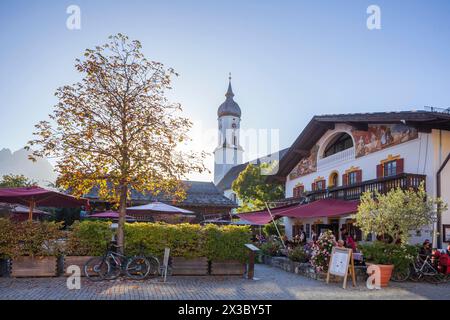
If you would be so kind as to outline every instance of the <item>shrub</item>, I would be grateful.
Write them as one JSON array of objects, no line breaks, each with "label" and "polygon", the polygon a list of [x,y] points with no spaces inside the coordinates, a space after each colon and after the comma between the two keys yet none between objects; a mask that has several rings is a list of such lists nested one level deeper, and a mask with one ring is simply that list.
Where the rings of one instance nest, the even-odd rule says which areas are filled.
[{"label": "shrub", "polygon": [[315,268],[317,272],[326,272],[328,269],[329,260],[331,255],[332,249],[336,244],[336,240],[333,234],[330,230],[325,230],[319,237],[317,241],[313,244],[312,249],[311,263]]},{"label": "shrub", "polygon": [[281,242],[278,238],[272,237],[268,239],[268,241],[262,244],[261,244],[260,248],[263,254],[271,256],[278,256],[280,255],[280,251],[283,247]]},{"label": "shrub", "polygon": [[251,238],[251,232],[249,226],[224,226],[220,227],[210,224],[205,227],[204,229],[206,237],[206,250],[208,259],[213,261],[236,260],[243,262],[248,258],[248,249],[246,249],[245,244],[250,242]]},{"label": "shrub", "polygon": [[17,239],[17,233],[15,229],[14,224],[11,220],[4,218],[0,218],[0,258],[3,259],[9,258],[13,256],[17,250],[18,243],[16,237]]},{"label": "shrub", "polygon": [[401,244],[388,244],[384,242],[378,241],[368,244],[360,245],[360,249],[364,256],[366,260],[375,264],[380,264],[384,265],[393,264],[396,271],[402,271],[408,268],[409,264],[412,260],[418,254],[419,248],[416,246]]},{"label": "shrub", "polygon": [[295,248],[291,249],[288,250],[288,255],[289,259],[296,262],[300,262],[304,263],[309,261],[309,256],[308,254],[302,246],[296,246]]},{"label": "shrub", "polygon": [[[279,236],[276,228],[273,222],[272,223],[266,224],[263,228],[263,232],[264,234],[267,238],[271,236]],[[280,222],[276,221],[275,222],[277,225],[278,229],[280,232],[281,236],[285,235],[285,227]]]},{"label": "shrub", "polygon": [[166,247],[171,248],[171,256],[191,258],[206,256],[204,233],[200,225],[188,224],[180,224],[174,225],[162,223],[134,223],[125,225],[125,252],[128,254],[137,254],[141,252],[158,256],[162,256]]},{"label": "shrub", "polygon": [[35,221],[13,222],[8,219],[0,219],[0,257],[5,258],[14,258],[20,256],[42,256],[57,255],[61,252],[61,247],[58,240],[64,236],[64,232],[61,230],[62,224],[53,222],[39,222]]},{"label": "shrub", "polygon": [[111,228],[111,223],[109,222],[90,220],[86,220],[81,222],[77,221],[72,225],[69,232],[65,250],[66,255],[94,256],[98,256],[103,254],[112,238],[114,232]]}]

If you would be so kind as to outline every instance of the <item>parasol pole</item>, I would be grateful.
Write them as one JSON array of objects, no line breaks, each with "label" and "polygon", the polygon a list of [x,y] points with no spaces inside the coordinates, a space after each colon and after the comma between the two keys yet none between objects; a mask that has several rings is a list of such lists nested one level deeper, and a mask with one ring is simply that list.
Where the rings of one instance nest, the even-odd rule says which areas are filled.
[{"label": "parasol pole", "polygon": [[268,205],[266,201],[265,204],[265,205],[271,217],[271,221],[273,222],[277,232],[283,245],[284,249],[286,249],[286,246],[283,240],[282,241],[282,237],[277,225],[272,214]]},{"label": "parasol pole", "polygon": [[29,208],[29,213],[28,217],[29,221],[32,221],[33,217],[33,213],[35,205],[35,201],[33,199],[30,201]]}]

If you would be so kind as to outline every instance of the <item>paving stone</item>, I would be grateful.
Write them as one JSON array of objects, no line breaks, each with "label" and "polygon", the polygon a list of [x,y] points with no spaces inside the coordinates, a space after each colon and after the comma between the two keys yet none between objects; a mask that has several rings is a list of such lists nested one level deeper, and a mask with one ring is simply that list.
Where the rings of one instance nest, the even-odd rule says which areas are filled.
[{"label": "paving stone", "polygon": [[391,282],[388,288],[373,291],[366,288],[364,283],[359,282],[354,288],[348,282],[348,287],[345,291],[340,283],[333,283],[329,284],[265,265],[256,265],[255,276],[260,280],[253,281],[238,277],[169,277],[167,283],[162,283],[157,280],[153,279],[140,282],[123,280],[98,282],[91,282],[83,277],[80,290],[69,290],[66,286],[66,279],[62,277],[56,278],[38,278],[22,279],[0,278],[0,300],[28,299],[33,300],[56,300],[60,299],[87,300],[95,299],[114,300],[118,299],[123,300],[142,299],[157,300],[184,299],[207,300],[228,299],[237,300],[270,299],[274,300],[313,299],[444,299],[450,300],[450,283],[437,285],[422,283],[395,283]]}]

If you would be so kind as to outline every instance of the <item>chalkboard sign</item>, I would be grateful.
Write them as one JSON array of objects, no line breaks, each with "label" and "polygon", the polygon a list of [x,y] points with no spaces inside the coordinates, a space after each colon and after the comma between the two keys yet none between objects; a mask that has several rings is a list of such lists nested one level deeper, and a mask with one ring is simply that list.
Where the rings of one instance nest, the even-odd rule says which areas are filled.
[{"label": "chalkboard sign", "polygon": [[347,279],[348,273],[350,273],[352,277],[353,286],[357,285],[356,284],[353,255],[352,249],[334,247],[331,256],[327,276],[326,282],[329,283],[330,275],[336,275],[334,276],[344,277],[344,281],[343,288],[346,289]]}]

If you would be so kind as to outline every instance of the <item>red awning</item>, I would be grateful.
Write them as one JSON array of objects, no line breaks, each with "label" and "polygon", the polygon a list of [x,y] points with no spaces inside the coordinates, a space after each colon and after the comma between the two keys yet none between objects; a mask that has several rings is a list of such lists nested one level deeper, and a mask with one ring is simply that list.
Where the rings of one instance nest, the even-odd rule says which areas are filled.
[{"label": "red awning", "polygon": [[[271,212],[275,220],[282,217],[301,218],[330,217],[351,214],[356,212],[359,202],[358,200],[353,201],[349,201],[334,199],[322,199],[303,205],[298,205],[298,204],[280,207],[271,209]],[[239,218],[259,225],[267,224],[271,222],[272,218],[267,210],[262,210],[260,211],[238,214]]]},{"label": "red awning", "polygon": [[355,213],[357,210],[359,204],[359,200],[351,201],[342,200],[334,199],[323,199],[315,201],[303,205],[299,205],[281,210],[278,209],[276,212],[277,215],[282,216],[294,218],[304,218],[327,217],[340,216]]},{"label": "red awning", "polygon": [[[241,213],[237,215],[240,219],[251,222],[252,224],[257,225],[264,225],[269,223],[272,222],[272,218],[268,211],[267,210],[263,210],[245,213]],[[274,217],[274,221],[282,217],[278,214],[279,212],[293,207],[293,205],[287,205],[289,206],[285,206],[271,209],[272,216]]]},{"label": "red awning", "polygon": [[6,188],[0,188],[0,202],[14,203],[29,206],[33,202],[34,206],[63,207],[78,207],[87,204],[87,200],[81,198],[79,199],[67,194],[49,190],[39,187],[33,186],[35,187]]}]

